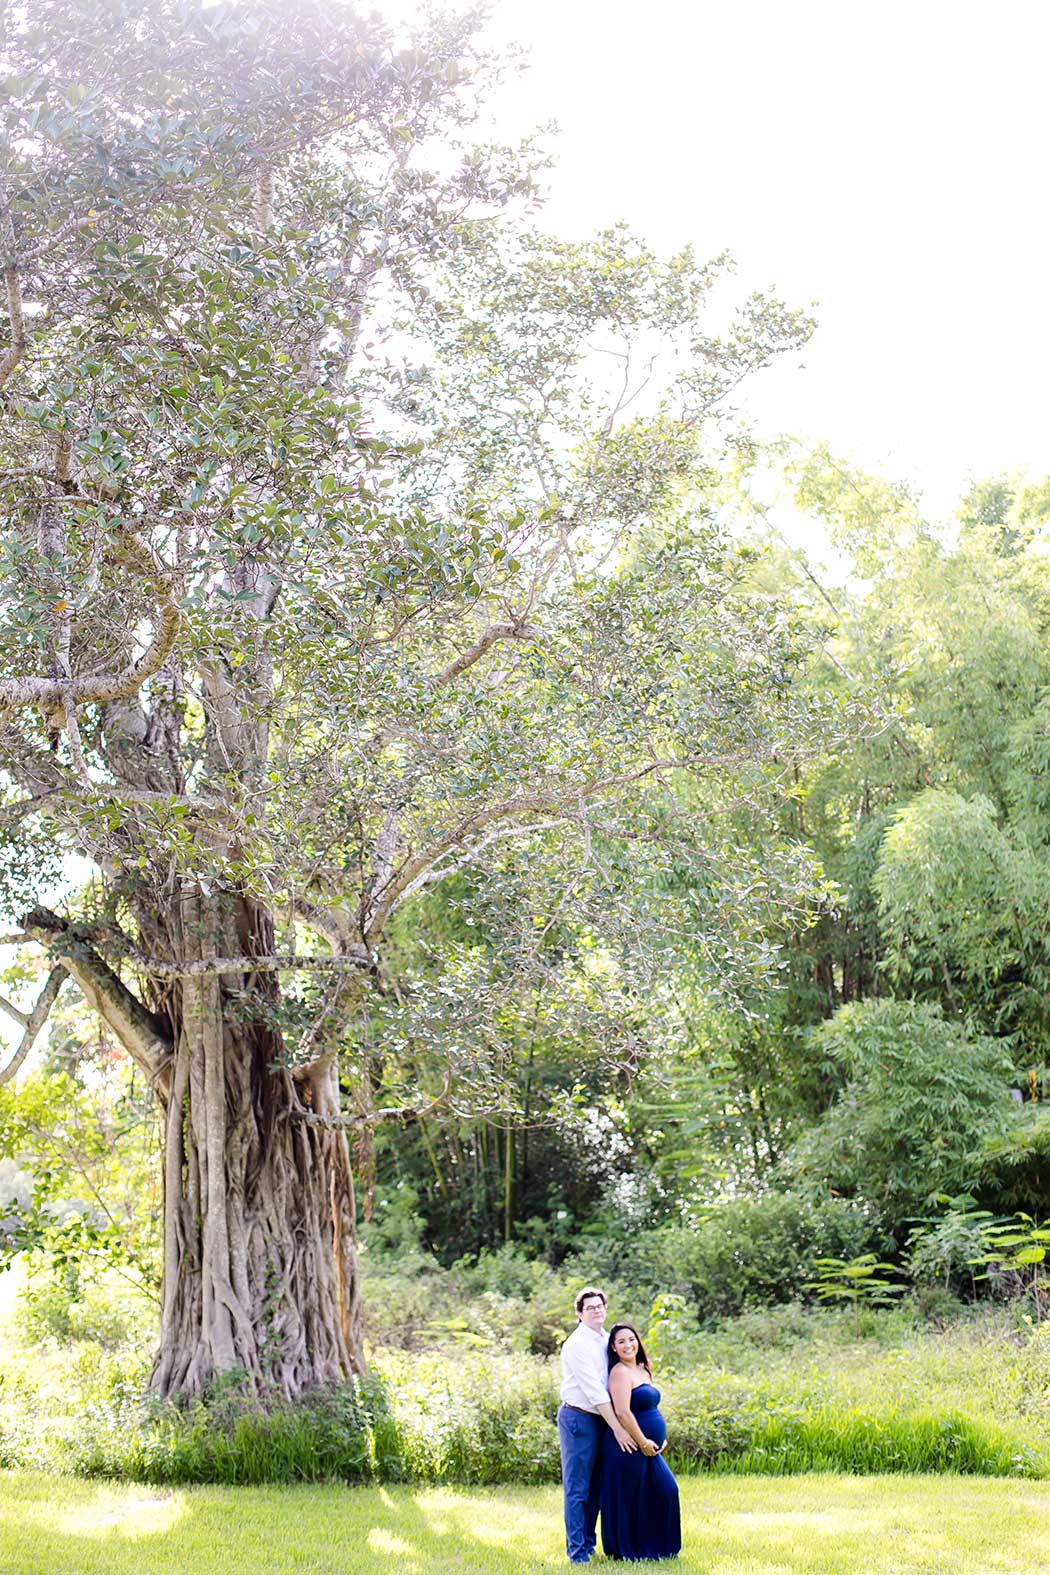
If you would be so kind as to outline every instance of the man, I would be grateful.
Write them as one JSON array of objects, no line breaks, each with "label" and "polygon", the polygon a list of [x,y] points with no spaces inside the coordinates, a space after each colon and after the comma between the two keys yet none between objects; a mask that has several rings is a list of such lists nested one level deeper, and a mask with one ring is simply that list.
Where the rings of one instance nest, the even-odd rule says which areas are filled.
[{"label": "man", "polygon": [[563,1344],[561,1353],[563,1376],[558,1422],[561,1455],[567,1554],[572,1563],[588,1563],[595,1548],[600,1489],[601,1442],[607,1424],[621,1450],[632,1453],[638,1446],[615,1417],[607,1387],[608,1363],[604,1325],[608,1301],[602,1290],[587,1286],[576,1297],[575,1306],[578,1325]]}]

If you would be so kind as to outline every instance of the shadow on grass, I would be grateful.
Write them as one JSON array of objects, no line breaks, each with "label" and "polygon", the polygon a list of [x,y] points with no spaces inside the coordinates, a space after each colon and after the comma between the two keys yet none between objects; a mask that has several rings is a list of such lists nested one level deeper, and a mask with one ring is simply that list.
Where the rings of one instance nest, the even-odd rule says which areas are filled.
[{"label": "shadow on grass", "polygon": [[[168,1492],[37,1477],[0,1477],[0,1572],[4,1575],[377,1575],[527,1575],[564,1567],[559,1496],[553,1489],[339,1488],[185,1489]],[[935,1575],[1050,1575],[1050,1489],[1041,1484],[958,1477],[853,1478],[817,1475],[791,1479],[709,1477],[683,1482],[685,1548],[676,1575],[898,1575],[904,1571]],[[640,1570],[666,1571],[669,1566],[631,1566]]]},{"label": "shadow on grass", "polygon": [[325,1575],[377,1575],[395,1568],[406,1575],[474,1572],[516,1572],[564,1563],[559,1501],[551,1493],[523,1496],[512,1492],[342,1488],[180,1489],[171,1491],[21,1477],[0,1503],[0,1572],[4,1575],[278,1575],[285,1571]]}]

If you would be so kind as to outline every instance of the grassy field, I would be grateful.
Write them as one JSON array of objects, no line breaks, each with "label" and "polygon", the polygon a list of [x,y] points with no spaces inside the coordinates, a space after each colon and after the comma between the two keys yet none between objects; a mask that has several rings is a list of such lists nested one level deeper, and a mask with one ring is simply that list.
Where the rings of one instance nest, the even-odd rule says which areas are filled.
[{"label": "grassy field", "polygon": [[[169,1493],[26,1474],[0,1474],[0,1572],[4,1575],[377,1575],[393,1568],[408,1575],[519,1575],[563,1566],[559,1493],[553,1489],[452,1490],[300,1488],[182,1490]],[[1050,1570],[1050,1485],[950,1477],[861,1478],[813,1476],[796,1480],[697,1478],[682,1483],[685,1549],[676,1568],[684,1575],[912,1575],[1033,1575]]]}]

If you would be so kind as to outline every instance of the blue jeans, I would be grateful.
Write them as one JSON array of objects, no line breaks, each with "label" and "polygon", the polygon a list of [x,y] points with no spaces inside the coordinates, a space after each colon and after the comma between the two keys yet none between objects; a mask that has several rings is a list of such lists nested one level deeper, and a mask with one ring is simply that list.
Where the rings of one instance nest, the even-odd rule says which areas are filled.
[{"label": "blue jeans", "polygon": [[601,1475],[600,1468],[602,1438],[606,1425],[599,1415],[582,1412],[562,1405],[557,1414],[561,1456],[567,1555],[572,1562],[587,1562],[595,1549]]}]

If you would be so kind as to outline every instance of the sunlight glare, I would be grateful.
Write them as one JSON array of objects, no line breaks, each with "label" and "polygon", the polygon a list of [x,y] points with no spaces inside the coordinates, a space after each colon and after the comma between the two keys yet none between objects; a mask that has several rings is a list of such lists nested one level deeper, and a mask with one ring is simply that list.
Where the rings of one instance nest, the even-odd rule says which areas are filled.
[{"label": "sunlight glare", "polygon": [[168,1532],[178,1524],[185,1511],[185,1500],[181,1494],[159,1495],[140,1498],[127,1498],[103,1489],[89,1501],[67,1510],[53,1524],[61,1534],[73,1537],[103,1537],[115,1531],[122,1539],[135,1540]]}]

